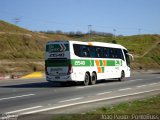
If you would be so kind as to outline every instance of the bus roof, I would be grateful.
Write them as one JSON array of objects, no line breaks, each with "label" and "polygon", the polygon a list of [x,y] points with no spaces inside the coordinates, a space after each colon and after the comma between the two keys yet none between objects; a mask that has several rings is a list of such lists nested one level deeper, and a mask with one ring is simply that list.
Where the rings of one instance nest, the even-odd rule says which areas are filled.
[{"label": "bus roof", "polygon": [[91,42],[87,41],[89,42],[75,41],[71,40],[65,41],[61,40],[63,41],[48,41],[47,44],[51,44],[57,42],[65,42],[63,43],[69,42],[73,44],[79,44],[88,45],[93,46],[91,45],[96,46],[109,47],[113,48],[117,48],[126,49],[127,50],[125,47],[119,44],[110,43],[102,42]]}]

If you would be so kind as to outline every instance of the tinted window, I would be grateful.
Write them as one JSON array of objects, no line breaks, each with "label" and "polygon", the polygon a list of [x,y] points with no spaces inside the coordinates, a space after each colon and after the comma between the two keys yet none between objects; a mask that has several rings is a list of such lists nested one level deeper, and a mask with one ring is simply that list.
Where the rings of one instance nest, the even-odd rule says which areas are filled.
[{"label": "tinted window", "polygon": [[80,45],[74,44],[73,46],[75,55],[80,56]]},{"label": "tinted window", "polygon": [[109,48],[109,58],[115,58],[114,49],[113,48]]},{"label": "tinted window", "polygon": [[128,66],[130,66],[130,61],[128,53],[128,51],[124,50],[123,49],[126,60],[127,67]]},{"label": "tinted window", "polygon": [[85,45],[81,45],[80,48],[81,46],[81,57],[90,57],[89,51],[89,47]]},{"label": "tinted window", "polygon": [[60,59],[51,59],[45,60],[45,65],[48,66],[52,67],[59,66],[68,66],[70,63],[71,62],[67,59],[62,59],[64,58]]},{"label": "tinted window", "polygon": [[124,60],[124,57],[121,49],[116,48],[115,50],[116,58],[118,58]]},{"label": "tinted window", "polygon": [[104,54],[103,52],[104,56],[103,54],[104,58],[109,58],[109,48],[104,48]]},{"label": "tinted window", "polygon": [[75,55],[79,56],[80,57],[84,57],[99,58],[111,58],[120,59],[124,60],[124,57],[121,49],[117,48],[100,47],[96,46],[90,46],[86,45],[74,44],[73,46]]},{"label": "tinted window", "polygon": [[95,47],[93,46],[89,46],[90,57],[94,58],[95,56],[96,58],[95,51]]},{"label": "tinted window", "polygon": [[96,47],[96,52],[95,50],[96,54],[96,57],[101,58],[103,58],[103,48],[101,47]]},{"label": "tinted window", "polygon": [[90,57],[89,47],[87,45],[83,45],[75,44],[73,46],[75,55],[79,56],[80,57]]}]

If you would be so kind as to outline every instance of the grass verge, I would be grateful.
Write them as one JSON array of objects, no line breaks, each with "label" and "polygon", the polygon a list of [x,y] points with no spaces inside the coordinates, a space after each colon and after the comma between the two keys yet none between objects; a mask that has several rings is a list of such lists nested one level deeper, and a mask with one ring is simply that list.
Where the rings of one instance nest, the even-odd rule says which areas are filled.
[{"label": "grass verge", "polygon": [[146,119],[144,120],[148,119],[149,120],[154,118],[154,120],[159,120],[160,118],[160,95],[149,98],[140,100],[138,100],[134,101],[111,106],[112,107],[104,107],[100,108],[93,112],[89,112],[85,114],[69,115],[65,115],[53,116],[55,117],[51,119],[53,120],[101,120],[105,119],[110,120],[110,119],[119,120],[134,119],[132,120]]}]

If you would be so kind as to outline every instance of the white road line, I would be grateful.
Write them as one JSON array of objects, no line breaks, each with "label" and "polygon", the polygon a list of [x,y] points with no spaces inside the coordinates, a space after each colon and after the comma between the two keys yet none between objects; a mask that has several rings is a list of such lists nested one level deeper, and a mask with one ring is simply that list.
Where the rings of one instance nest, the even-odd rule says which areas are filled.
[{"label": "white road line", "polygon": [[50,108],[46,108],[33,111],[21,113],[21,115],[30,114],[39,113],[37,112],[42,112],[50,110],[53,110],[66,107],[77,105],[91,103],[105,100],[109,100],[117,98],[120,98],[130,96],[141,94],[143,93],[147,93],[155,91],[159,91],[160,89],[153,89],[155,90],[146,91],[135,93],[126,94],[122,95],[116,96],[105,98],[98,99],[94,100],[86,101],[75,103],[63,105],[51,107]]},{"label": "white road line", "polygon": [[152,83],[148,85],[155,85],[160,83],[160,82],[156,82],[158,83]]},{"label": "white road line", "polygon": [[111,93],[113,91],[109,91],[105,92],[96,94],[97,95],[101,95]]},{"label": "white road line", "polygon": [[83,86],[81,87],[75,87],[80,89],[84,88],[88,88],[93,86]]},{"label": "white road line", "polygon": [[24,111],[34,109],[39,108],[44,106],[36,106],[34,107],[26,108],[18,110],[8,112],[5,114],[11,114]]},{"label": "white road line", "polygon": [[139,87],[143,87],[148,85],[142,85],[138,86],[135,86],[139,88]]},{"label": "white road line", "polygon": [[60,103],[65,102],[77,100],[84,98],[82,97],[78,97],[80,98],[75,98],[62,101],[60,101]]},{"label": "white road line", "polygon": [[1,98],[0,101],[5,100],[11,99],[24,97],[36,95],[34,94],[25,94],[27,95],[14,96],[13,97]]},{"label": "white road line", "polygon": [[75,87],[78,88],[85,88],[83,87]]},{"label": "white road line", "polygon": [[152,84],[148,84],[151,85],[155,85],[159,83],[150,83]]},{"label": "white road line", "polygon": [[136,81],[145,80],[143,79],[134,79],[132,80],[129,81]]},{"label": "white road line", "polygon": [[83,88],[88,88],[98,86],[102,86],[107,84],[95,84],[97,85],[85,86],[75,87],[79,89],[80,87],[80,89]]},{"label": "white road line", "polygon": [[117,91],[123,91],[128,90],[133,88],[123,88],[125,89],[120,89]]}]

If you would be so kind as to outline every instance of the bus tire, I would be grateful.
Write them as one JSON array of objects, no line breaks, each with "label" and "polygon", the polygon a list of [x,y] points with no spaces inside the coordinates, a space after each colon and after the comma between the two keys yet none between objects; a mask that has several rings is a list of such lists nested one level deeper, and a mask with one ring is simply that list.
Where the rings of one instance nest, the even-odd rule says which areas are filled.
[{"label": "bus tire", "polygon": [[97,78],[97,76],[95,72],[92,72],[91,80],[90,81],[91,86],[92,85],[96,84]]},{"label": "bus tire", "polygon": [[84,82],[83,82],[85,86],[89,85],[90,79],[90,75],[87,71],[85,74]]},{"label": "bus tire", "polygon": [[125,77],[125,72],[123,71],[121,71],[121,77],[117,79],[120,81],[123,81]]}]

